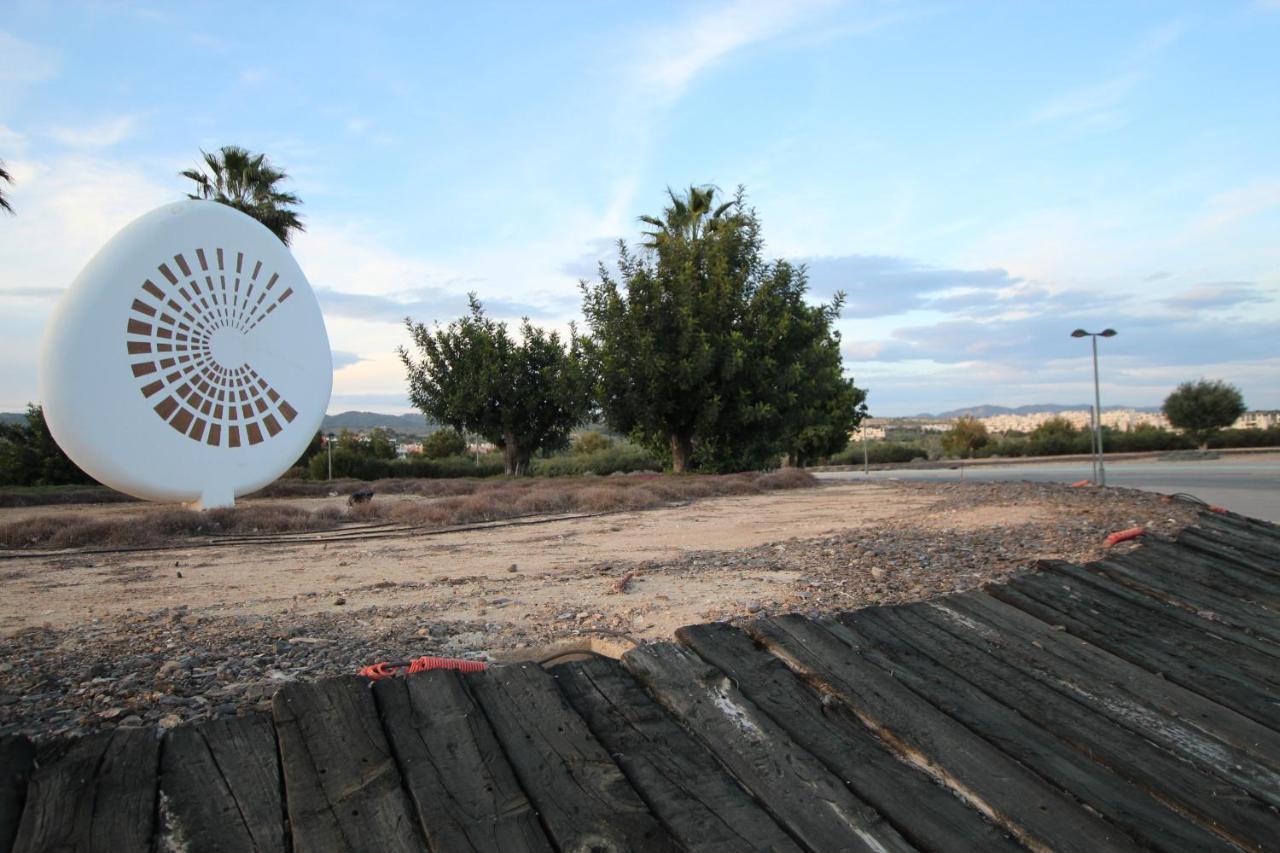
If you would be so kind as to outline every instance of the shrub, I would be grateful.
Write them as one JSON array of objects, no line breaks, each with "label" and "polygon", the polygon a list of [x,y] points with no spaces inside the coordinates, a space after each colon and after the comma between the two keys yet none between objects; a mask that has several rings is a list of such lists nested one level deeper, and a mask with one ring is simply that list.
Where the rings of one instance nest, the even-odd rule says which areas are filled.
[{"label": "shrub", "polygon": [[759,488],[768,490],[802,488],[816,485],[817,481],[812,474],[797,468],[784,468],[775,471],[760,475],[755,479],[755,483]]},{"label": "shrub", "polygon": [[431,433],[422,443],[422,456],[431,459],[439,459],[465,456],[467,451],[467,445],[464,437],[458,430],[450,428],[443,428]]},{"label": "shrub", "polygon": [[629,443],[619,442],[607,448],[588,453],[575,453],[534,460],[531,468],[535,475],[554,477],[594,474],[604,476],[616,473],[628,473],[642,471],[661,471],[661,463],[645,450]]},{"label": "shrub", "polygon": [[591,454],[612,448],[614,444],[613,439],[597,431],[585,431],[575,436],[572,442],[571,453],[578,455]]}]

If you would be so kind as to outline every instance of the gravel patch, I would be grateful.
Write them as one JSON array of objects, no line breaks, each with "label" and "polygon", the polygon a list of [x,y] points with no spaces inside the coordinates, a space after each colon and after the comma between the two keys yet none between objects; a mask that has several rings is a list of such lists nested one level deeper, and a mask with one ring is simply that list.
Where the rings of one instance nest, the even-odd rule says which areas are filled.
[{"label": "gravel patch", "polygon": [[[68,629],[30,628],[0,639],[0,734],[22,733],[41,738],[126,726],[169,728],[182,722],[227,716],[269,707],[271,695],[286,681],[353,673],[366,664],[429,655],[489,660],[491,654],[537,650],[565,640],[583,640],[595,630],[630,633],[644,641],[668,638],[651,632],[669,603],[670,582],[716,574],[759,576],[751,595],[708,596],[701,619],[731,621],[794,612],[816,615],[874,605],[918,601],[972,588],[1027,570],[1036,559],[1057,558],[1079,563],[1101,557],[1106,534],[1141,524],[1155,536],[1169,537],[1196,520],[1195,508],[1140,491],[1077,489],[1051,484],[901,484],[901,488],[941,499],[917,520],[856,528],[816,538],[792,539],[740,550],[700,551],[661,561],[613,561],[562,572],[563,582],[588,580],[597,593],[525,603],[516,588],[488,578],[462,575],[437,580],[482,603],[478,619],[450,619],[448,603],[351,607],[336,598],[327,612],[244,616],[178,607],[97,620]],[[1025,523],[991,525],[975,517],[1017,516],[1033,506]],[[370,584],[406,590],[412,583]]]}]

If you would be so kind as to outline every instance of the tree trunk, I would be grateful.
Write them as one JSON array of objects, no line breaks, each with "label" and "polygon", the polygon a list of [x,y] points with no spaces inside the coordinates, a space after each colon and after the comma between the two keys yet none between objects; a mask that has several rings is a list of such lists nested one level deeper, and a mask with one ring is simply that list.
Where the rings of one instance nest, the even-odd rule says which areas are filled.
[{"label": "tree trunk", "polygon": [[672,433],[669,438],[672,457],[672,473],[686,473],[692,452],[691,443],[691,438],[688,436]]},{"label": "tree trunk", "polygon": [[529,473],[532,452],[520,446],[513,434],[508,433],[504,435],[503,449],[504,469],[507,476],[523,476]]}]

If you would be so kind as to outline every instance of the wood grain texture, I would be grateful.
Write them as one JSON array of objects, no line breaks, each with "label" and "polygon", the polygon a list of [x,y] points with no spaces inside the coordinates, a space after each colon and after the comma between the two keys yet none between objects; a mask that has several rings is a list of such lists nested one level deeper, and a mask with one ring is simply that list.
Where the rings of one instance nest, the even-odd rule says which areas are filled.
[{"label": "wood grain texture", "polygon": [[458,672],[440,670],[375,682],[374,694],[390,743],[430,847],[437,851],[467,850],[492,851],[548,851],[552,849],[531,804],[519,784],[485,716],[466,689]]},{"label": "wood grain texture", "polygon": [[14,848],[19,853],[68,850],[109,853],[129,853],[152,850],[155,820],[160,740],[153,731],[139,728],[119,728],[113,731],[90,735],[47,751],[42,749],[38,756],[39,767],[32,777]]},{"label": "wood grain texture", "polygon": [[169,732],[163,743],[160,782],[160,845],[162,849],[205,851],[254,851],[260,853],[288,850],[284,810],[281,798],[281,774],[274,730],[269,714],[256,714],[179,727]]},{"label": "wood grain texture", "polygon": [[35,748],[27,737],[18,735],[0,736],[0,853],[7,853],[12,848],[26,799],[27,787],[34,768]]},{"label": "wood grain texture", "polygon": [[929,619],[964,640],[976,633],[1004,661],[1121,725],[1201,768],[1277,807],[1280,801],[1280,735],[1235,712],[1131,664],[982,593],[967,593],[924,605],[936,611],[940,619],[924,610]]},{"label": "wood grain texture", "polygon": [[616,662],[594,659],[555,667],[552,672],[567,697],[599,740],[606,746],[646,802],[686,849],[713,851],[799,851],[794,842],[713,756],[645,693],[633,677]]},{"label": "wood grain texture", "polygon": [[783,729],[742,694],[727,675],[685,648],[664,643],[635,648],[622,657],[624,665],[687,729],[695,733],[771,813],[776,820],[810,850],[904,851],[914,849],[882,816],[855,795],[815,757],[792,740]]},{"label": "wood grain texture", "polygon": [[535,805],[548,834],[559,849],[612,851],[635,850],[670,851],[680,848],[642,800],[612,758],[557,687],[555,679],[535,663],[495,667],[465,677],[466,684],[481,705],[526,794]]},{"label": "wood grain texture", "polygon": [[[970,646],[913,615],[909,608],[879,608],[841,616],[839,630],[868,658],[949,715],[1107,818],[1147,847],[1157,850],[1230,850],[1240,838],[1259,846],[1268,810],[1243,791],[1204,774],[1092,711]],[[1228,824],[1238,827],[1233,834],[1224,835]]]},{"label": "wood grain texture", "polygon": [[1280,706],[1251,675],[1248,667],[1232,656],[1226,656],[1219,642],[1217,655],[1207,655],[1205,648],[1213,639],[1202,632],[1193,634],[1139,614],[1126,617],[1124,610],[1097,599],[1084,599],[1077,593],[1063,592],[1066,583],[1055,580],[1054,587],[1028,575],[1006,584],[991,585],[986,590],[992,597],[1018,608],[1046,623],[1063,625],[1068,632],[1127,661],[1134,666],[1146,669],[1273,729],[1280,728]]},{"label": "wood grain texture", "polygon": [[992,818],[1024,844],[1035,849],[1073,851],[1132,850],[1139,848],[1126,834],[1096,817],[1074,800],[941,711],[865,659],[837,637],[815,622],[796,616],[749,623],[748,630],[772,652],[851,707],[856,715],[904,757],[923,769]]},{"label": "wood grain texture", "polygon": [[902,761],[848,710],[837,703],[825,702],[822,696],[804,683],[777,658],[758,647],[746,633],[723,622],[682,628],[676,633],[679,640],[734,681],[745,697],[770,716],[793,740],[823,763],[859,796],[888,819],[909,842],[924,849],[990,851],[1022,849],[1001,830],[922,771]]},{"label": "wood grain texture", "polygon": [[324,853],[345,851],[374,850],[396,853],[426,849],[402,786],[400,774],[381,727],[367,681],[352,677],[308,683],[297,682],[286,685],[273,697],[273,712],[280,750],[288,813],[295,849]]}]

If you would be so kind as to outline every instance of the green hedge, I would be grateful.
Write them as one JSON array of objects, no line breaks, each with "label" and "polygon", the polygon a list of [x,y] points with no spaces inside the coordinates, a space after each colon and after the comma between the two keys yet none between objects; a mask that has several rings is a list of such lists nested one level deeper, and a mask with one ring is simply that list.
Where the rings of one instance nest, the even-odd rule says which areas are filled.
[{"label": "green hedge", "polygon": [[[347,448],[335,448],[333,452],[333,477],[338,478],[348,477],[368,481],[390,478],[426,478],[487,477],[503,474],[504,469],[502,463],[487,456],[477,463],[470,457],[451,457],[440,459],[429,459],[418,457],[388,460],[357,453]],[[311,479],[322,480],[328,478],[329,462],[327,454],[322,453],[312,457],[308,464],[308,474]]]},{"label": "green hedge", "polygon": [[588,474],[608,475],[615,473],[628,473],[638,471],[662,471],[662,463],[645,450],[629,443],[617,443],[613,446],[587,453],[574,453],[533,460],[531,468],[534,475],[545,476],[570,476]]},{"label": "green hedge", "polygon": [[[928,459],[928,449],[915,443],[899,442],[868,442],[866,456],[869,464],[887,464],[911,462],[917,459]],[[863,447],[857,443],[851,443],[846,449],[830,457],[828,463],[835,465],[861,465],[864,460]]]}]

